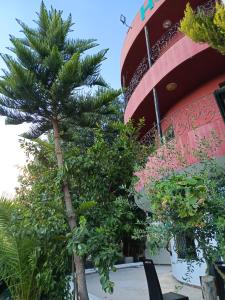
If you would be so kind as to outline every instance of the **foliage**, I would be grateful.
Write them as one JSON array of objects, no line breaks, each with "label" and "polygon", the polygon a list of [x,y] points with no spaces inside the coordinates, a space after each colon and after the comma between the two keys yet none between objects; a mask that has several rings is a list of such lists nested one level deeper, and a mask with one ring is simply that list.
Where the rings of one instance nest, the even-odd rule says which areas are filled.
[{"label": "foliage", "polygon": [[[153,153],[151,157],[156,158],[158,163],[157,176],[153,177],[150,169],[150,175],[145,185],[143,194],[148,206],[149,216],[146,225],[146,229],[137,231],[135,236],[146,236],[149,243],[150,250],[153,255],[161,248],[166,246],[173,237],[175,241],[174,250],[189,262],[190,270],[193,269],[191,265],[193,261],[201,263],[204,259],[210,267],[213,261],[214,262],[220,258],[225,258],[225,217],[224,187],[225,183],[224,168],[220,167],[216,158],[213,158],[220,148],[222,142],[214,131],[207,137],[200,138],[197,134],[195,137],[196,143],[194,147],[186,147],[185,151],[179,149],[174,142],[167,143]],[[179,243],[176,242],[180,236],[185,242],[185,249],[180,249]],[[190,156],[196,163],[191,166],[188,160]],[[161,151],[163,146],[164,153]]]},{"label": "foliage", "polygon": [[74,230],[72,237],[68,244],[68,248],[71,252],[75,249],[76,252],[81,256],[85,257],[91,255],[92,262],[97,269],[100,276],[100,282],[104,291],[112,294],[114,285],[109,279],[109,270],[115,271],[114,265],[119,258],[119,254],[120,250],[116,240],[115,230],[109,222],[105,223],[98,227],[92,227],[87,223],[87,219],[82,215],[80,218],[80,226]]},{"label": "foliage", "polygon": [[20,188],[17,189],[17,201],[23,205],[23,209],[21,222],[23,235],[27,235],[34,236],[38,243],[40,256],[39,258],[37,272],[38,286],[42,288],[42,295],[46,295],[50,299],[62,300],[65,296],[69,300],[69,282],[71,273],[72,259],[66,248],[67,239],[66,236],[69,230],[65,215],[63,204],[61,200],[62,195],[61,184],[56,180],[57,174],[57,169],[55,166],[55,159],[52,145],[45,141],[37,140],[35,144],[27,141],[22,141],[22,146],[29,157],[27,165],[23,168],[23,172],[20,177]]},{"label": "foliage", "polygon": [[223,3],[216,2],[215,12],[207,13],[201,10],[194,12],[190,5],[191,4],[187,4],[185,15],[180,25],[180,30],[189,37],[196,42],[206,42],[212,47],[216,49],[224,55],[225,53],[225,7]]},{"label": "foliage", "polygon": [[[207,174],[201,173],[196,175],[184,174],[176,174],[171,177],[158,182],[152,187],[149,189],[148,193],[151,203],[152,212],[155,218],[166,224],[170,224],[170,230],[173,234],[174,237],[179,231],[187,234],[192,232],[198,244],[199,248],[203,251],[203,255],[208,264],[216,260],[220,256],[224,258],[224,228],[225,224],[224,215],[225,211],[224,198],[219,191],[219,183],[217,178],[213,178]],[[217,241],[217,244],[212,240]]]},{"label": "foliage", "polygon": [[100,207],[100,203],[96,205],[95,209],[93,209],[85,214],[85,216],[80,216],[80,224],[79,228],[75,229],[71,238],[68,244],[68,249],[74,249],[82,256],[89,257],[100,276],[100,280],[102,287],[105,292],[112,293],[113,291],[114,283],[110,281],[109,271],[116,271],[114,266],[121,257],[122,255],[121,242],[124,236],[130,236],[136,228],[142,228],[137,222],[139,215],[142,216],[141,212],[138,214],[136,213],[131,202],[130,204],[126,197],[119,197],[109,201],[112,203],[104,204],[104,207]]},{"label": "foliage", "polygon": [[[202,209],[205,204],[208,190],[207,186],[202,176],[196,175],[189,177],[180,173],[179,175],[174,175],[167,179],[156,182],[153,187],[149,187],[148,194],[150,196],[151,206],[152,212],[156,214],[159,218],[159,220],[163,220],[165,221],[168,217],[168,221],[179,222],[180,219],[182,223],[187,217],[189,222],[195,226],[200,225],[204,216],[203,209]],[[185,221],[184,227],[187,225]]]},{"label": "foliage", "polygon": [[[197,242],[198,248],[202,250],[204,258],[209,264],[218,259],[218,257],[224,257],[224,230],[225,222],[224,215],[225,211],[224,198],[219,190],[221,182],[219,182],[217,176],[215,179],[207,173],[202,172],[198,174],[175,174],[168,178],[158,181],[153,185],[149,187],[147,194],[151,205],[151,209],[154,222],[158,221],[164,224],[171,236],[176,237],[177,233],[182,233],[188,236],[193,236]],[[186,259],[193,259],[193,250],[189,249],[190,258],[187,254]],[[220,177],[224,174],[218,174]],[[199,258],[194,257],[195,260]]]},{"label": "foliage", "polygon": [[37,277],[37,267],[39,256],[39,251],[37,243],[33,236],[21,236],[15,228],[18,224],[18,217],[17,211],[20,207],[15,203],[0,198],[0,271],[0,280],[2,280],[6,283],[11,295],[14,300],[31,300],[39,299],[41,291],[41,289],[38,285],[36,275]]},{"label": "foliage", "polygon": [[[22,145],[31,158],[21,177],[21,186],[17,193],[19,200],[27,206],[26,229],[30,227],[32,231],[40,240],[42,245],[47,245],[42,248],[43,254],[43,260],[47,272],[51,270],[48,286],[53,287],[45,294],[52,293],[54,289],[59,292],[59,285],[63,286],[66,291],[66,283],[63,276],[68,269],[68,260],[73,250],[85,259],[90,259],[99,272],[102,286],[105,291],[112,292],[113,284],[109,278],[109,271],[114,269],[114,264],[121,256],[121,240],[128,237],[132,240],[133,231],[140,226],[138,220],[144,219],[144,214],[135,205],[132,197],[129,198],[128,189],[131,183],[132,177],[136,162],[143,163],[146,150],[136,142],[137,133],[131,124],[125,125],[119,122],[113,124],[110,120],[110,130],[105,131],[105,127],[97,129],[92,132],[94,138],[93,142],[85,146],[86,142],[79,144],[71,142],[62,144],[65,154],[64,169],[57,169],[55,165],[55,159],[50,137],[49,142],[37,139],[35,143],[25,141]],[[65,177],[68,178],[74,207],[79,220],[79,226],[71,233],[64,218],[64,211],[61,201],[61,184]],[[79,139],[78,132],[75,132],[77,141]],[[68,251],[64,251],[66,242]],[[62,275],[58,277],[61,271]],[[57,260],[53,259],[57,256]]]},{"label": "foliage", "polygon": [[[49,12],[42,1],[35,28],[31,28],[21,21],[17,20],[22,30],[23,37],[10,36],[12,56],[6,54],[1,56],[7,67],[0,81],[0,115],[6,116],[6,124],[12,124],[31,123],[31,129],[23,136],[32,139],[37,138],[53,129],[53,138],[56,159],[50,158],[55,163],[52,167],[57,174],[57,181],[50,195],[55,194],[60,205],[63,197],[66,210],[67,219],[71,230],[76,226],[77,221],[73,207],[68,183],[70,179],[66,178],[63,153],[61,146],[63,136],[62,132],[67,128],[97,127],[97,122],[104,121],[103,116],[117,116],[116,106],[112,104],[121,92],[110,88],[100,75],[101,64],[106,58],[107,48],[94,54],[88,55],[87,51],[97,46],[96,40],[71,39],[69,36],[73,26],[71,14],[64,20],[62,16],[62,12],[52,8]],[[77,277],[78,295],[84,300],[88,299],[83,262],[81,258],[74,255],[74,261],[78,270]],[[67,136],[64,140],[65,144],[70,142]],[[41,191],[41,185],[35,187]],[[59,167],[55,170],[56,161]],[[58,194],[60,183],[62,188]],[[47,274],[47,279],[52,274]]]},{"label": "foliage", "polygon": [[[24,122],[32,123],[31,129],[25,136],[31,138],[39,137],[42,134],[52,128],[52,119],[62,123],[66,120],[72,124],[79,126],[94,126],[100,115],[117,114],[111,105],[112,101],[119,95],[119,91],[111,90],[100,75],[100,67],[102,62],[105,58],[107,50],[100,51],[96,54],[91,55],[87,55],[86,51],[97,46],[96,40],[92,39],[85,40],[69,38],[69,34],[72,30],[73,23],[71,15],[64,21],[62,17],[62,11],[58,11],[52,8],[49,12],[42,1],[38,18],[35,22],[37,26],[36,28],[31,28],[21,21],[17,20],[22,29],[24,37],[20,38],[10,36],[12,56],[8,55],[1,55],[8,69],[4,71],[4,74],[0,83],[0,89],[2,94],[0,102],[0,114],[7,117],[6,124],[20,124]],[[89,89],[93,87],[97,87],[94,92]]]},{"label": "foliage", "polygon": [[134,205],[133,199],[128,199],[128,192],[125,190],[130,186],[135,163],[143,159],[141,148],[136,141],[136,132],[131,124],[125,125],[121,123],[112,124],[114,131],[112,132],[113,137],[109,138],[109,132],[106,136],[104,130],[99,129],[95,131],[95,135],[94,144],[85,151],[82,149],[73,148],[66,152],[65,159],[67,167],[67,172],[70,183],[75,208],[78,213],[86,202],[87,206],[91,205],[90,209],[83,210],[80,216],[81,223],[80,227],[75,230],[69,247],[73,246],[79,254],[86,257],[90,256],[99,273],[102,286],[105,291],[112,292],[113,285],[109,280],[109,270],[112,269],[121,254],[120,243],[127,237],[131,237],[138,218],[144,218],[144,214]]},{"label": "foliage", "polygon": [[150,216],[149,216],[144,224],[144,221],[141,228],[135,228],[133,238],[141,239],[146,239],[146,251],[147,249],[149,256],[153,256],[158,254],[159,249],[167,249],[168,251],[169,242],[172,237],[170,230],[169,225],[158,221],[159,222],[154,222]]},{"label": "foliage", "polygon": [[65,217],[64,211],[61,203],[56,199],[47,199],[49,200],[38,199],[38,194],[36,194],[36,198],[31,199],[29,194],[25,202],[28,206],[23,219],[23,228],[24,234],[29,233],[34,236],[38,242],[40,255],[38,262],[37,277],[38,286],[42,289],[42,296],[46,295],[50,299],[62,300],[66,295],[66,299],[70,299],[69,287],[71,275],[72,261],[72,257],[68,253],[66,249],[66,244],[67,242],[66,235],[69,229]]}]

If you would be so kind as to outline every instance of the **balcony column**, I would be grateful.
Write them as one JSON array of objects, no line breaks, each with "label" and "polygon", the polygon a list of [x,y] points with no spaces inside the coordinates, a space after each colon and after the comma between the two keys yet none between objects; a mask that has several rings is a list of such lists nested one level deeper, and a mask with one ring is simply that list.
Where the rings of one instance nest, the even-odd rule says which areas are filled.
[{"label": "balcony column", "polygon": [[[160,140],[161,142],[163,137],[162,131],[161,124],[160,112],[159,107],[158,95],[155,87],[153,87],[153,95],[155,110],[157,126],[157,130]],[[151,68],[153,64],[151,58],[151,46],[150,42],[149,33],[147,26],[145,26],[144,29],[145,33],[146,45],[147,49],[147,53],[149,68]]]}]

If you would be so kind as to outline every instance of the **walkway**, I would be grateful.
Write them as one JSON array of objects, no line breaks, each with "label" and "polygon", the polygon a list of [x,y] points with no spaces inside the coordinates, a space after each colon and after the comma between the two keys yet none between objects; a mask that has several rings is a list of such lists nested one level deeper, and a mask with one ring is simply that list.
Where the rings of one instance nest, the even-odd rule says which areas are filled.
[{"label": "walkway", "polygon": [[[93,300],[103,299],[104,300],[147,300],[149,299],[146,280],[144,270],[142,266],[133,267],[124,269],[120,269],[116,272],[111,274],[111,278],[115,283],[115,289],[113,295],[109,295],[104,293],[101,289],[98,276],[97,274],[91,274],[87,275],[88,289],[91,295],[93,295]],[[201,291],[200,289],[187,286],[183,286],[172,277],[171,272],[171,268],[168,266],[157,266],[156,268],[163,293],[172,291],[176,291],[180,293],[189,297],[189,300],[202,300]]]}]

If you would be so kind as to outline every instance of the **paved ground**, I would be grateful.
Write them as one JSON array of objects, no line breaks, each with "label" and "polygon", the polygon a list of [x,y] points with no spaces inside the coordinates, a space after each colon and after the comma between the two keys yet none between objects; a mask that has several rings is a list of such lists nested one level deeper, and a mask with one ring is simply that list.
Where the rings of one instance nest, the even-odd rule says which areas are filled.
[{"label": "paved ground", "polygon": [[[96,274],[91,274],[87,275],[88,289],[91,295],[93,295],[93,300],[101,299],[108,300],[147,300],[149,299],[146,280],[144,271],[143,267],[137,266],[139,267],[135,267],[117,270],[117,272],[111,274],[111,278],[115,283],[115,287],[114,294],[112,295],[105,294],[101,289],[99,282],[98,275]],[[176,291],[180,293],[189,297],[189,300],[202,300],[201,291],[200,289],[187,286],[183,286],[173,278],[171,274],[171,270],[169,266],[157,266],[156,268],[163,293],[167,292]]]}]

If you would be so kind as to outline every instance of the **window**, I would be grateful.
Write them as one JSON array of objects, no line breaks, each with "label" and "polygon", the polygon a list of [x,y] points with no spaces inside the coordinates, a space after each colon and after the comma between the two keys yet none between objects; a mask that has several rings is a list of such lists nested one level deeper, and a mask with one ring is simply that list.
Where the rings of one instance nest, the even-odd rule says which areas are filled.
[{"label": "window", "polygon": [[183,259],[189,258],[192,259],[196,259],[197,257],[196,248],[194,239],[194,235],[190,233],[180,233],[176,235],[175,242],[175,251],[177,252],[178,258]]},{"label": "window", "polygon": [[220,89],[221,88],[225,86],[225,81],[224,81],[220,83],[219,84]]},{"label": "window", "polygon": [[221,113],[222,117],[225,123],[225,86],[222,87],[214,92],[214,95],[216,99],[217,103],[218,106]]},{"label": "window", "polygon": [[164,138],[166,142],[168,142],[176,137],[175,136],[173,125],[170,125],[166,130],[164,134]]}]

